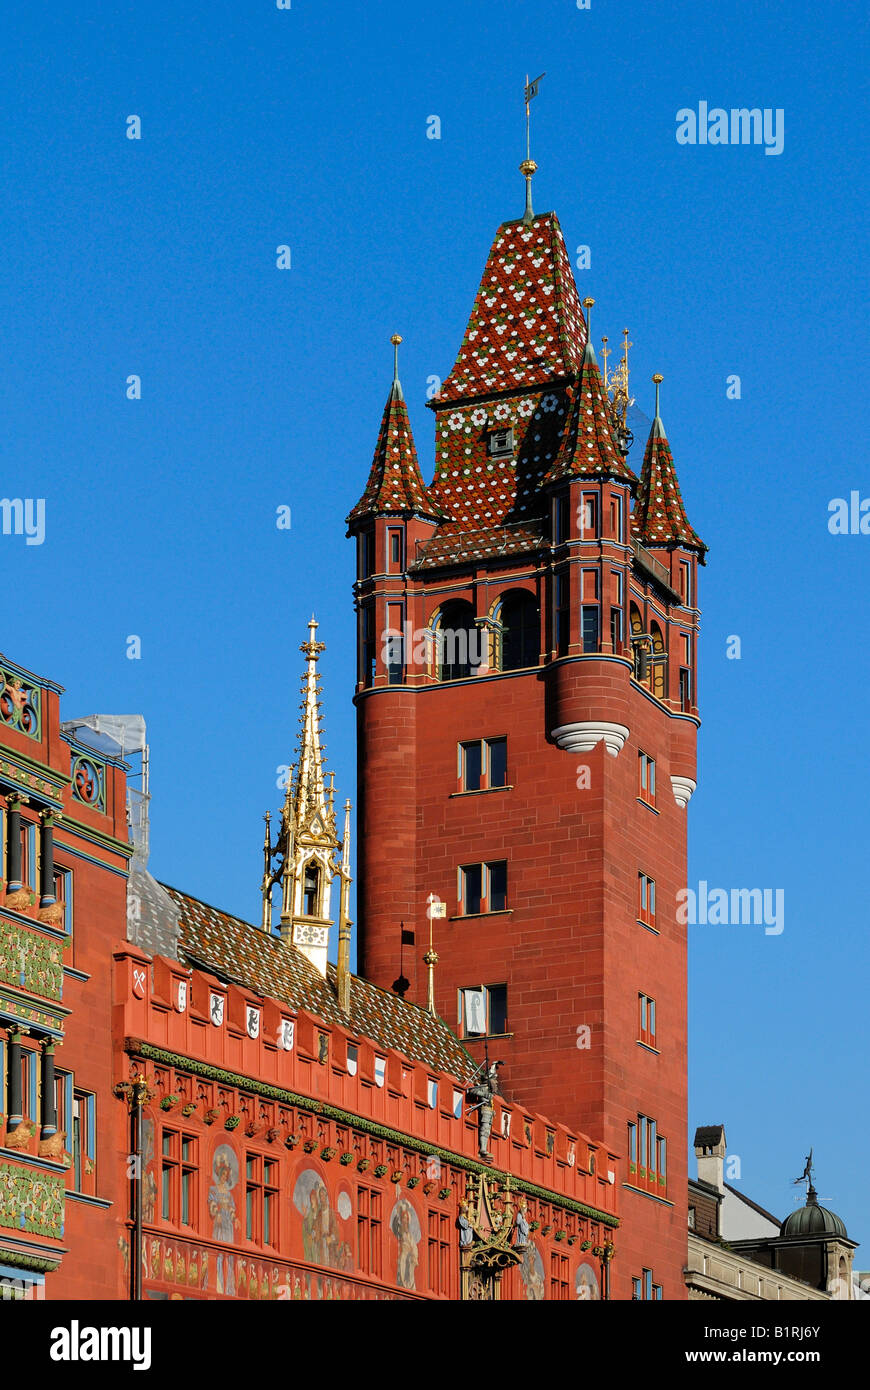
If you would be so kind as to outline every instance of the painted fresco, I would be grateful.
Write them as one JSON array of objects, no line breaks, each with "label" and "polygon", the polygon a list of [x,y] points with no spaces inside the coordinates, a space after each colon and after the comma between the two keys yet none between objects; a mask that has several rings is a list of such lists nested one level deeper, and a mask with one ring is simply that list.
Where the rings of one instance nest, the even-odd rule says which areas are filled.
[{"label": "painted fresco", "polygon": [[[239,1223],[236,1211],[236,1199],[234,1193],[239,1177],[239,1160],[233,1148],[224,1142],[215,1148],[212,1166],[212,1183],[208,1193],[208,1211],[212,1221],[212,1239],[227,1244],[232,1244],[235,1238],[235,1230]],[[233,1257],[228,1257],[230,1264]]]},{"label": "painted fresco", "polygon": [[333,1273],[327,1274],[263,1260],[218,1252],[190,1243],[147,1236],[143,1252],[144,1298],[154,1301],[168,1301],[230,1298],[266,1301],[381,1301],[401,1298],[400,1294],[377,1289]]},{"label": "painted fresco", "polygon": [[539,1301],[544,1300],[546,1291],[544,1265],[540,1251],[535,1241],[530,1241],[523,1255],[520,1267],[520,1273],[525,1289],[525,1298],[530,1301]]},{"label": "painted fresco", "polygon": [[347,1207],[347,1216],[343,1220],[339,1212],[333,1211],[326,1186],[320,1174],[313,1168],[302,1169],[296,1180],[293,1193],[293,1204],[302,1217],[302,1232],[303,1254],[306,1261],[328,1268],[344,1271],[354,1270],[354,1260],[351,1242],[352,1229],[349,1223],[351,1214],[349,1196],[347,1203],[340,1202],[340,1211]]},{"label": "painted fresco", "polygon": [[419,1258],[418,1247],[422,1234],[420,1223],[415,1209],[405,1197],[400,1196],[394,1205],[389,1224],[397,1242],[396,1271],[396,1282],[399,1288],[415,1290],[415,1274]]},{"label": "painted fresco", "polygon": [[601,1297],[599,1283],[595,1272],[589,1264],[583,1263],[578,1268],[575,1278],[576,1295],[578,1300],[587,1301],[598,1301]]}]

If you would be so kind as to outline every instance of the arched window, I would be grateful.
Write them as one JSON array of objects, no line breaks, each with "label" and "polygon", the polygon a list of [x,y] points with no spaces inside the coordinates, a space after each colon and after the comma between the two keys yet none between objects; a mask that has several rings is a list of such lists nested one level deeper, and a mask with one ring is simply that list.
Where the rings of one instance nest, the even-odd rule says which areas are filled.
[{"label": "arched window", "polygon": [[501,603],[498,616],[503,628],[501,636],[501,670],[508,671],[538,666],[540,657],[540,617],[538,605],[533,595],[527,592],[516,591],[505,596]]},{"label": "arched window", "polygon": [[451,681],[470,677],[481,661],[482,645],[485,635],[476,627],[472,605],[465,600],[454,600],[444,605],[438,617],[436,625],[437,639],[437,676],[440,681]]},{"label": "arched window", "polygon": [[[654,695],[661,699],[665,699],[666,687],[666,671],[667,667],[665,661],[659,661],[651,666],[651,688]],[[665,653],[665,646],[661,630],[658,624],[653,622],[650,629],[652,641],[652,657],[660,656]]]},{"label": "arched window", "polygon": [[305,866],[303,881],[303,912],[305,916],[314,917],[319,916],[319,900],[320,870],[312,861]]}]

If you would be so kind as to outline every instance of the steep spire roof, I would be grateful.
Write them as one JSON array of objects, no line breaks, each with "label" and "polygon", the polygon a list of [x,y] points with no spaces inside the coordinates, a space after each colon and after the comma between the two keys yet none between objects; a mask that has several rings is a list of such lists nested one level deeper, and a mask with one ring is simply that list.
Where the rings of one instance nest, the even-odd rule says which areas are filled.
[{"label": "steep spire roof", "polygon": [[643,544],[675,546],[679,545],[699,551],[702,564],[708,548],[689,523],[682,499],[672,456],[658,408],[658,379],[656,383],[656,412],[646,447],[632,518],[632,531]]},{"label": "steep spire roof", "polygon": [[550,384],[554,379],[578,372],[586,339],[586,328],[566,247],[556,215],[550,212],[534,217],[529,225],[522,220],[502,223],[492,245],[456,362],[431,405],[437,408],[441,403]]},{"label": "steep spire roof", "polygon": [[394,377],[382,419],[377,443],[366,488],[362,496],[347,518],[348,525],[367,516],[386,513],[412,512],[435,518],[441,517],[442,512],[429,496],[423,483],[407,409],[398,377]]},{"label": "steep spire roof", "polygon": [[299,647],[306,658],[306,670],[302,680],[301,725],[295,788],[295,817],[297,829],[306,828],[315,816],[319,818],[324,828],[334,832],[335,821],[331,798],[325,786],[323,768],[323,750],[321,742],[320,687],[318,683],[317,662],[326,645],[314,639],[318,625],[313,615],[308,624],[310,638]]},{"label": "steep spire roof", "polygon": [[620,452],[612,430],[608,397],[591,341],[587,340],[583,354],[579,382],[575,392],[569,421],[558,455],[543,481],[547,484],[572,477],[610,475],[635,484],[638,480]]}]

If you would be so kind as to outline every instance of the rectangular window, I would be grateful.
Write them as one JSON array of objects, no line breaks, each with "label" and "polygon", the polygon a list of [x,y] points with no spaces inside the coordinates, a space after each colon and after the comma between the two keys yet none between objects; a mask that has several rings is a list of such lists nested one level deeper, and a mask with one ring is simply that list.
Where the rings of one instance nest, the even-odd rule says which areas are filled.
[{"label": "rectangular window", "polygon": [[638,756],[639,778],[639,789],[638,793],[639,799],[654,808],[656,803],[655,760],[641,751]]},{"label": "rectangular window", "polygon": [[623,534],[622,522],[623,510],[623,505],[622,496],[615,494],[611,494],[610,501],[610,527],[611,537],[618,542],[622,542]]},{"label": "rectangular window", "polygon": [[404,567],[404,557],[403,534],[401,530],[391,529],[389,533],[390,561],[390,568],[394,571],[401,571]]},{"label": "rectangular window", "polygon": [[368,603],[362,606],[360,617],[360,681],[367,689],[373,685],[376,659],[374,630],[375,626],[374,604]]},{"label": "rectangular window", "polygon": [[402,604],[387,604],[387,635],[385,643],[385,653],[387,661],[388,684],[402,684],[404,669],[404,609]]},{"label": "rectangular window", "polygon": [[488,907],[490,911],[498,911],[505,910],[507,906],[507,864],[505,860],[486,864],[486,875],[488,887]]},{"label": "rectangular window", "polygon": [[597,496],[593,494],[584,494],[581,501],[579,511],[579,527],[581,539],[593,539],[598,535],[597,514]]},{"label": "rectangular window", "polygon": [[640,992],[638,996],[639,1006],[639,1023],[638,1040],[651,1047],[656,1047],[656,1003],[654,999]]},{"label": "rectangular window", "polygon": [[683,602],[686,607],[692,607],[691,565],[686,562],[680,562],[679,569],[679,589]]},{"label": "rectangular window", "polygon": [[552,1252],[551,1259],[550,1295],[551,1300],[568,1301],[570,1296],[569,1256],[556,1252]]},{"label": "rectangular window", "polygon": [[683,711],[689,710],[692,704],[691,695],[691,675],[689,669],[681,668],[679,672],[679,684],[680,706]]},{"label": "rectangular window", "polygon": [[568,539],[569,500],[566,492],[554,497],[552,514],[553,522],[553,540],[555,544],[562,544]]},{"label": "rectangular window", "polygon": [[461,791],[476,791],[507,786],[506,751],[506,738],[496,738],[463,743],[459,744],[459,771]]},{"label": "rectangular window", "polygon": [[582,628],[582,648],[584,652],[597,652],[599,648],[599,609],[597,605],[584,605],[581,610]]},{"label": "rectangular window", "polygon": [[468,791],[480,790],[482,786],[483,770],[483,745],[480,740],[470,743],[461,744],[461,775],[462,789]]},{"label": "rectangular window", "polygon": [[622,608],[612,607],[610,613],[610,636],[611,646],[614,652],[620,651],[623,644],[623,612]]},{"label": "rectangular window", "polygon": [[644,924],[655,929],[655,882],[643,872],[638,872],[638,918]]},{"label": "rectangular window", "polygon": [[363,579],[370,577],[374,573],[375,565],[375,539],[373,531],[365,531],[358,538],[358,578]]},{"label": "rectangular window", "polygon": [[569,594],[569,577],[566,570],[555,575],[553,619],[554,623],[553,642],[557,655],[562,656],[567,654],[569,643],[570,621]]},{"label": "rectangular window", "polygon": [[55,865],[54,872],[54,893],[57,903],[63,906],[63,918],[61,924],[62,930],[68,934],[72,934],[73,924],[73,876],[71,870]]},{"label": "rectangular window", "polygon": [[465,988],[458,991],[459,1016],[459,1032],[464,1037],[499,1036],[507,1033],[507,984],[497,984]]},{"label": "rectangular window", "polygon": [[461,866],[459,872],[460,915],[476,915],[507,910],[507,861],[493,861],[480,865]]},{"label": "rectangular window", "polygon": [[375,1277],[381,1277],[381,1256],[382,1218],[381,1195],[378,1191],[360,1186],[358,1190],[357,1207],[357,1255],[359,1269]]},{"label": "rectangular window", "polygon": [[506,738],[486,740],[488,782],[489,787],[503,787],[507,785]]},{"label": "rectangular window", "polygon": [[431,1291],[442,1296],[450,1296],[449,1277],[451,1266],[451,1219],[444,1212],[429,1210],[428,1217],[428,1234],[427,1238],[428,1258],[428,1283]]},{"label": "rectangular window", "polygon": [[[161,1208],[163,1219],[173,1224],[194,1227],[196,1223],[197,1139],[192,1135],[164,1128],[161,1141]],[[87,1110],[86,1097],[77,1091],[74,1111],[80,1124],[83,1112]]]},{"label": "rectangular window", "polygon": [[638,1113],[636,1120],[628,1123],[629,1178],[632,1185],[646,1189],[659,1195],[665,1195],[667,1187],[667,1140],[658,1134],[656,1120]]},{"label": "rectangular window", "polygon": [[598,585],[599,577],[599,571],[596,569],[583,569],[581,572],[581,602],[586,603],[596,603],[599,597],[599,589]]},{"label": "rectangular window", "polygon": [[478,864],[464,867],[460,869],[461,896],[460,905],[462,915],[478,915],[482,910],[482,904],[483,866]]}]

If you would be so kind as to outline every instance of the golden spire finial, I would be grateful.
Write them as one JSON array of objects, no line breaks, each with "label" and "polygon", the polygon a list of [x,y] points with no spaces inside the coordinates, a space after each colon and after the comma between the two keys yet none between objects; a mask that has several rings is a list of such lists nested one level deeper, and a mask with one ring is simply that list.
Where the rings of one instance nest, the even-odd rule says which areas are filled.
[{"label": "golden spire finial", "polygon": [[546,74],[542,73],[530,83],[527,73],[524,91],[525,102],[527,146],[526,158],[519,167],[526,181],[526,203],[523,221],[524,225],[531,225],[535,219],[532,206],[531,183],[532,177],[537,170],[537,166],[530,153],[530,100],[537,95],[539,83]]},{"label": "golden spire finial", "polygon": [[588,337],[590,328],[591,310],[595,302],[593,297],[586,297],[583,302],[583,305],[586,310],[586,317],[587,339]]},{"label": "golden spire finial", "polygon": [[652,380],[655,385],[656,394],[655,407],[655,417],[658,418],[660,413],[660,408],[659,404],[660,396],[660,385],[663,380],[662,374],[658,373],[653,375]]},{"label": "golden spire finial", "polygon": [[607,348],[608,338],[605,334],[602,338],[603,381],[604,382],[605,390],[609,390],[609,384],[607,364],[607,359],[611,351]]},{"label": "golden spire finial", "polygon": [[397,385],[399,381],[398,374],[398,348],[403,340],[402,336],[398,334],[392,334],[390,341],[394,348],[394,371],[393,382]]}]

